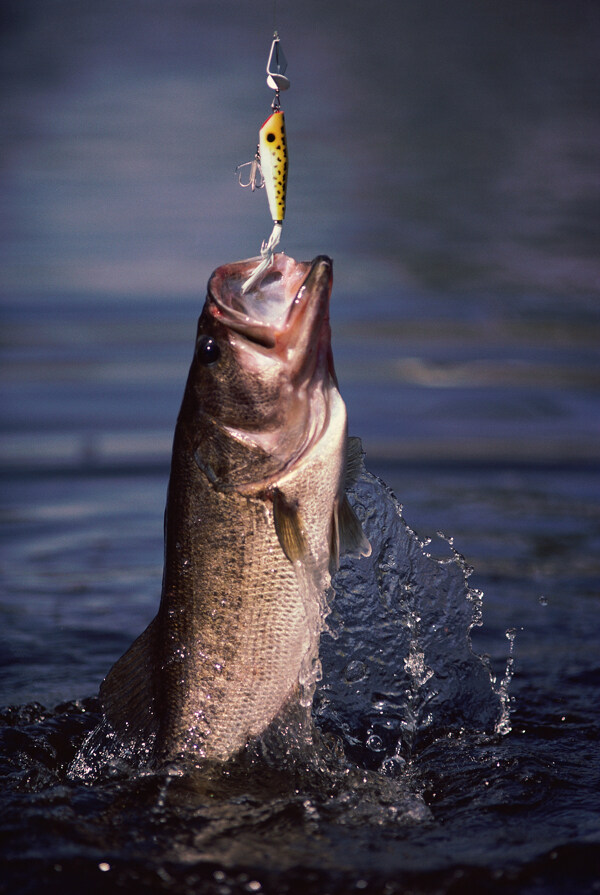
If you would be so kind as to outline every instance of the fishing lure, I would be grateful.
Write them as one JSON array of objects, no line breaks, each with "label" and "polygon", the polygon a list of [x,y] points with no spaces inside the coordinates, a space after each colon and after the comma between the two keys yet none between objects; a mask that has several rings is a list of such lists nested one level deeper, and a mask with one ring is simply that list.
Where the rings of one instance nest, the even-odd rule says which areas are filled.
[{"label": "fishing lure", "polygon": [[261,162],[261,168],[266,190],[270,212],[274,223],[282,224],[285,214],[288,158],[287,151],[284,115],[283,111],[276,109],[269,117],[262,126],[259,133],[259,151]]},{"label": "fishing lure", "polygon": [[[238,181],[242,187],[250,187],[251,191],[262,188],[266,189],[269,208],[274,226],[269,239],[263,242],[260,251],[262,261],[241,288],[245,294],[258,282],[263,273],[272,263],[274,251],[280,240],[285,213],[288,161],[284,114],[280,107],[280,91],[288,89],[291,84],[285,74],[287,62],[280,46],[280,38],[275,31],[267,63],[267,85],[276,92],[271,106],[272,112],[259,130],[259,140],[254,159],[237,167]],[[245,168],[249,169],[246,183],[243,174]]]}]

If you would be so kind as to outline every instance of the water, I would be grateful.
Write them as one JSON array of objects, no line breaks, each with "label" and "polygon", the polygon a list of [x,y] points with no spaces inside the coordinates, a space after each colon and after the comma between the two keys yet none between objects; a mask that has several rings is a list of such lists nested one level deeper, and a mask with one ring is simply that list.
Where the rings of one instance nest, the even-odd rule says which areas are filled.
[{"label": "water", "polygon": [[[464,892],[585,893],[598,891],[599,771],[598,767],[600,523],[597,259],[597,7],[591,2],[418,4],[279,4],[278,21],[292,85],[284,104],[292,160],[283,248],[298,259],[325,252],[334,256],[333,349],[353,432],[363,438],[370,468],[391,486],[404,506],[394,542],[413,583],[400,599],[389,585],[360,594],[352,570],[346,570],[322,649],[323,672],[314,712],[324,734],[338,737],[348,757],[294,770],[232,768],[230,775],[199,779],[115,773],[91,787],[67,780],[64,769],[99,716],[93,697],[105,672],[156,612],[162,563],[162,522],[170,443],[206,279],[217,264],[255,254],[270,228],[264,195],[250,197],[236,186],[232,169],[250,158],[271,97],[261,81],[273,10],[228,3],[85,3],[26,1],[6,7],[2,54],[4,142],[2,264],[3,302],[1,657],[2,738],[4,887],[7,892],[115,890],[171,892]],[[390,502],[372,520],[400,520]]]},{"label": "water", "polygon": [[[474,886],[525,886],[538,877],[549,885],[557,873],[592,884],[596,829],[594,740],[580,741],[581,726],[595,713],[598,683],[586,668],[595,661],[594,637],[567,663],[556,663],[555,676],[530,693],[534,673],[519,686],[520,675],[537,660],[522,631],[515,640],[516,674],[507,693],[505,680],[491,681],[489,667],[470,650],[468,631],[480,613],[479,594],[465,579],[465,563],[444,540],[425,545],[410,531],[385,487],[364,477],[351,497],[373,543],[373,557],[358,564],[346,562],[338,576],[335,608],[322,649],[323,679],[316,693],[315,717],[322,730],[341,740],[351,762],[327,761],[318,748],[313,766],[278,769],[251,763],[206,777],[133,774],[111,765],[92,787],[66,778],[65,771],[83,737],[99,720],[98,706],[89,699],[44,711],[39,705],[4,711],[3,754],[6,793],[3,825],[9,835],[10,881],[19,890],[42,883],[62,891],[75,891],[83,882],[101,890],[105,873],[133,890],[186,891],[243,892],[251,881],[266,891],[298,891],[309,883],[318,891],[346,891],[363,880],[370,891],[396,892],[409,883],[418,891],[458,891]],[[492,627],[497,659],[505,669],[512,652]],[[104,599],[103,612],[123,622],[123,608]],[[552,594],[529,611],[552,612]],[[72,642],[83,640],[78,628]]]}]

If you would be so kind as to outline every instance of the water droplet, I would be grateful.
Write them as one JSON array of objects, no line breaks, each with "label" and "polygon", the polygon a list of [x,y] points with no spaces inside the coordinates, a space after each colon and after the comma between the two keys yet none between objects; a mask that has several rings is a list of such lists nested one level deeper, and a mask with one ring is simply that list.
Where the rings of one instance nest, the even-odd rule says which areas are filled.
[{"label": "water droplet", "polygon": [[454,542],[454,537],[452,536],[448,536],[441,530],[437,530],[437,535],[442,539],[447,542],[449,546],[453,546]]},{"label": "water droplet", "polygon": [[547,606],[548,604],[548,600],[544,595],[540,595],[539,599],[538,600],[539,604],[543,606]]},{"label": "water droplet", "polygon": [[375,752],[379,752],[383,750],[384,746],[381,737],[375,734],[371,734],[368,738],[366,742],[367,748]]},{"label": "water droplet", "polygon": [[310,799],[305,799],[302,804],[307,818],[313,820],[318,820],[319,816],[317,809]]},{"label": "water droplet", "polygon": [[344,671],[344,677],[348,683],[354,683],[365,678],[367,673],[367,667],[364,662],[358,660],[349,662]]}]

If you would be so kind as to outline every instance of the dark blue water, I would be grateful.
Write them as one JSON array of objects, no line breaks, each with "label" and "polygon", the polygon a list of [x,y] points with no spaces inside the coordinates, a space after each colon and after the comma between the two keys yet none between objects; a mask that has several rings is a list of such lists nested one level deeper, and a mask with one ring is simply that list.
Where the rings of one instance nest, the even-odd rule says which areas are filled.
[{"label": "dark blue water", "polygon": [[341,743],[346,759],[319,769],[239,768],[211,779],[128,774],[114,767],[92,786],[68,778],[66,768],[99,715],[94,696],[105,672],[155,613],[160,591],[163,514],[170,444],[207,277],[221,263],[255,254],[270,229],[265,197],[239,190],[232,169],[251,157],[272,96],[261,79],[273,23],[273,3],[45,2],[5,4],[2,39],[2,378],[0,635],[3,773],[3,891],[274,892],[462,892],[585,893],[599,891],[600,547],[598,224],[598,7],[592,2],[361,4],[278,3],[277,18],[293,88],[284,96],[290,155],[288,210],[282,246],[298,260],[324,252],[334,257],[333,350],[353,433],[362,436],[369,468],[390,484],[403,506],[404,523],[390,499],[372,495],[373,521],[393,530],[394,563],[382,545],[383,584],[357,596],[352,569],[343,573],[323,650],[324,675],[314,704],[317,724]]}]

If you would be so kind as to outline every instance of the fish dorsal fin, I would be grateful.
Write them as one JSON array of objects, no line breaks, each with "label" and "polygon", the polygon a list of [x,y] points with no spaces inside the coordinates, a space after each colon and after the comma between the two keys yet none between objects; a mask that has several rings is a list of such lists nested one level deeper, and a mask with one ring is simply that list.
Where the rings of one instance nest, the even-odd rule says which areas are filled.
[{"label": "fish dorsal fin", "polygon": [[298,509],[297,503],[288,500],[280,489],[276,488],[273,493],[273,508],[275,529],[281,546],[287,558],[292,562],[300,561],[305,558],[307,551],[307,545]]},{"label": "fish dorsal fin", "polygon": [[355,436],[349,436],[347,440],[346,463],[344,488],[348,489],[357,482],[363,467],[363,459],[364,453],[362,447],[362,443],[360,438]]},{"label": "fish dorsal fin", "polygon": [[154,711],[154,701],[153,672],[155,664],[157,619],[155,618],[121,658],[112,667],[100,688],[100,696],[105,714],[114,730],[123,738],[137,743],[148,742],[158,731],[158,720]]},{"label": "fish dorsal fin", "polygon": [[369,556],[371,553],[371,546],[369,541],[363,531],[362,526],[350,504],[345,494],[337,509],[337,527],[339,543],[339,555],[346,553],[356,556]]}]

